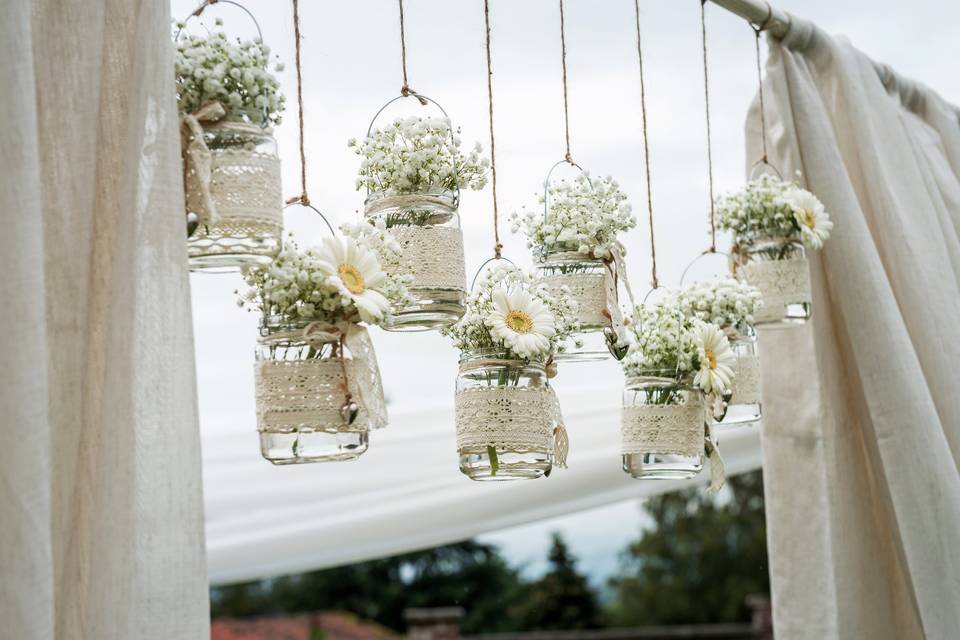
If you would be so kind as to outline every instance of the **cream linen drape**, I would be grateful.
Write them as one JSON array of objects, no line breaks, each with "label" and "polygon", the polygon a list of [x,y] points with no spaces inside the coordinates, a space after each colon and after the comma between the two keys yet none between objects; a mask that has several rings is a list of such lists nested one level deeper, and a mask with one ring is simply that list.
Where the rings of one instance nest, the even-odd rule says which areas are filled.
[{"label": "cream linen drape", "polygon": [[175,106],[172,90],[168,3],[136,0],[0,1],[0,107],[4,120],[0,132],[0,202],[4,226],[0,238],[0,333],[3,337],[0,373],[0,637],[19,640],[194,639],[209,637],[199,441]]},{"label": "cream linen drape", "polygon": [[[765,402],[764,469],[775,627],[778,638],[960,638],[960,392],[956,370],[960,357],[960,130],[957,110],[928,89],[905,80],[868,59],[845,41],[834,39],[796,18],[783,42],[772,42],[767,69],[767,108],[772,160],[785,174],[802,171],[802,183],[819,196],[837,223],[832,238],[812,263],[815,317],[804,329],[761,332]],[[756,103],[748,119],[749,157],[759,158],[759,121]]]}]

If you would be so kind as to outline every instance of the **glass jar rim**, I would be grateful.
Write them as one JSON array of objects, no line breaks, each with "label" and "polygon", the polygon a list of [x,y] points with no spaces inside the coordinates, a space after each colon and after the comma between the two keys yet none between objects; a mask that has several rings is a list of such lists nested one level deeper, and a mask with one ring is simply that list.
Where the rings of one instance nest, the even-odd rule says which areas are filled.
[{"label": "glass jar rim", "polygon": [[460,354],[459,363],[470,362],[480,360],[487,360],[503,362],[515,363],[521,366],[526,366],[538,368],[546,368],[545,360],[532,359],[520,357],[505,349],[501,348],[485,348],[479,349],[462,350]]},{"label": "glass jar rim", "polygon": [[364,203],[367,207],[388,198],[395,200],[399,203],[403,204],[408,201],[413,202],[422,198],[428,198],[436,200],[438,204],[454,207],[458,200],[458,190],[435,186],[431,186],[424,189],[412,191],[397,192],[389,189],[369,192],[366,197]]}]

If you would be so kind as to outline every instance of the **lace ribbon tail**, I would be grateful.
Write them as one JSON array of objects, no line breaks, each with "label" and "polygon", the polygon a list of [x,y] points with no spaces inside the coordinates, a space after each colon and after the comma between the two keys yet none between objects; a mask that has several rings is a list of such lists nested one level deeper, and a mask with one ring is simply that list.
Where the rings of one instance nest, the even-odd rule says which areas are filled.
[{"label": "lace ribbon tail", "polygon": [[564,424],[558,399],[554,390],[550,387],[550,398],[555,426],[554,427],[554,461],[557,466],[561,468],[567,468],[567,462],[569,451],[569,439],[567,431]]},{"label": "lace ribbon tail", "polygon": [[612,355],[618,360],[622,359],[626,354],[629,345],[619,299],[619,280],[623,281],[632,305],[633,297],[623,264],[623,259],[618,247],[614,246],[611,250],[611,259],[604,260],[605,270],[604,282],[606,297],[606,315],[610,321],[609,332],[605,331],[609,348]]},{"label": "lace ribbon tail", "polygon": [[705,452],[710,463],[711,470],[710,475],[711,479],[709,489],[712,493],[717,493],[724,486],[726,476],[724,463],[717,446],[712,437],[712,431],[708,423],[705,428]]},{"label": "lace ribbon tail", "polygon": [[185,173],[184,190],[186,196],[191,189],[187,183],[191,175],[195,179],[199,194],[201,211],[193,212],[198,215],[199,222],[203,224],[215,224],[220,218],[210,190],[212,178],[212,155],[206,143],[201,122],[217,122],[226,117],[226,110],[220,102],[212,101],[203,105],[193,113],[184,115],[181,122],[181,150]]},{"label": "lace ribbon tail", "polygon": [[[354,384],[361,406],[366,410],[371,429],[381,428],[387,426],[388,418],[385,405],[378,400],[383,397],[382,385],[378,366],[372,341],[367,330],[355,324],[351,324],[344,333],[344,343],[353,356],[351,367],[355,373]],[[347,388],[350,389],[350,381],[346,379]],[[347,367],[345,366],[343,375],[347,376]]]}]

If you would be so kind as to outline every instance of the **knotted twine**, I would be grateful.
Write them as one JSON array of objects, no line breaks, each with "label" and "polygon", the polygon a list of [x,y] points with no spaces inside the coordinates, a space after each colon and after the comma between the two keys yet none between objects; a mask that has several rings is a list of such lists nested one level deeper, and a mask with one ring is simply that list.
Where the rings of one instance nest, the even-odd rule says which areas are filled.
[{"label": "knotted twine", "polygon": [[212,155],[205,141],[203,124],[211,125],[223,121],[228,112],[220,101],[211,101],[202,105],[192,113],[183,115],[181,122],[181,153],[184,176],[184,190],[186,198],[189,174],[195,176],[203,211],[197,212],[200,223],[212,225],[218,223],[219,217],[211,192],[210,186],[212,178]]}]

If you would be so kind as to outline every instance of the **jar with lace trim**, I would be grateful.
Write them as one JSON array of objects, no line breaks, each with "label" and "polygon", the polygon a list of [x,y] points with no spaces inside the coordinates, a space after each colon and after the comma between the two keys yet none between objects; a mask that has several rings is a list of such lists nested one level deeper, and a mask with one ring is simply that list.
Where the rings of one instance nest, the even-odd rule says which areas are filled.
[{"label": "jar with lace trim", "polygon": [[693,477],[702,470],[705,435],[703,394],[687,380],[678,381],[673,370],[654,370],[627,379],[622,399],[621,425],[623,470],[634,478],[647,479],[681,479]]},{"label": "jar with lace trim", "polygon": [[456,381],[455,410],[457,445],[461,472],[474,480],[483,481],[539,478],[552,472],[554,454],[554,430],[557,424],[554,397],[543,363],[517,359],[502,352],[492,350],[462,353],[459,365],[459,373]]},{"label": "jar with lace trim", "polygon": [[372,192],[365,202],[365,215],[372,222],[382,221],[401,246],[400,271],[413,277],[408,288],[415,301],[401,309],[395,309],[385,329],[393,331],[413,331],[434,329],[450,325],[463,315],[466,286],[463,240],[458,211],[458,196],[455,191],[431,190],[422,192],[393,195],[382,192]]},{"label": "jar with lace trim", "polygon": [[581,330],[567,339],[563,350],[555,355],[555,360],[576,361],[602,360],[611,356],[604,330],[610,323],[607,313],[606,282],[606,268],[602,260],[589,258],[578,252],[558,252],[543,255],[538,264],[538,272],[553,292],[566,285],[578,304],[578,317]]},{"label": "jar with lace trim", "polygon": [[282,231],[282,206],[280,162],[272,129],[245,122],[226,121],[210,124],[203,123],[204,138],[210,154],[209,196],[215,211],[209,211],[201,190],[198,173],[193,163],[188,162],[185,171],[185,191],[187,212],[197,215],[198,225],[187,241],[190,270],[213,272],[233,271],[244,265],[269,264],[280,250]]},{"label": "jar with lace trim", "polygon": [[735,256],[737,277],[758,288],[762,295],[763,304],[755,317],[755,325],[769,327],[789,327],[804,323],[811,317],[811,287],[809,271],[809,264],[803,244],[795,239],[767,238],[740,245]]},{"label": "jar with lace trim", "polygon": [[761,418],[760,373],[756,331],[752,326],[744,322],[724,330],[736,359],[731,397],[728,402],[726,412],[720,423],[726,425],[755,425]]},{"label": "jar with lace trim", "polygon": [[[343,340],[330,336],[312,339],[304,330],[310,322],[303,320],[291,322],[272,316],[262,324],[256,352],[255,375],[257,418],[262,457],[277,465],[356,459],[368,448],[368,430],[385,424],[385,403],[373,353],[353,352]],[[364,328],[357,327],[361,339],[350,343],[363,345],[368,339]]]}]

